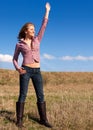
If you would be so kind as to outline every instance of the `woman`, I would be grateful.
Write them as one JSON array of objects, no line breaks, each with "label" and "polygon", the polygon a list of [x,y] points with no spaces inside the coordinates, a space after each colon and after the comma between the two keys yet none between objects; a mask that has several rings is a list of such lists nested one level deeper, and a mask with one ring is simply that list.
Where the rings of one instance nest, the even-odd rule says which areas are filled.
[{"label": "woman", "polygon": [[[24,110],[25,99],[26,99],[28,88],[28,84],[31,77],[32,81],[36,94],[37,100],[37,104],[38,110],[40,117],[40,124],[45,125],[45,126],[50,128],[52,127],[49,123],[47,119],[46,112],[46,102],[44,101],[43,86],[42,78],[40,70],[40,52],[39,48],[40,46],[40,42],[43,36],[48,20],[48,18],[50,10],[50,4],[48,3],[46,3],[46,10],[44,18],[40,29],[37,36],[35,36],[35,28],[33,24],[31,23],[26,23],[21,29],[19,33],[18,38],[19,42],[16,45],[14,54],[13,59],[13,63],[16,69],[19,73],[20,77],[20,89],[18,101],[16,103],[16,109],[17,123],[16,123],[18,127],[22,127],[23,125],[22,121]],[[20,67],[18,64],[18,57],[20,53],[22,54],[23,58],[22,66]]]}]

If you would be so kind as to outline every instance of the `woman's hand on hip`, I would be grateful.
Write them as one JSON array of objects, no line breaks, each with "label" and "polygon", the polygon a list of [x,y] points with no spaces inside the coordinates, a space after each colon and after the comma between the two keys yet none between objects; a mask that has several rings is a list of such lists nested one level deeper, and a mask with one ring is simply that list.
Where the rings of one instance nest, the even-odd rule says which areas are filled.
[{"label": "woman's hand on hip", "polygon": [[25,74],[26,72],[26,70],[22,67],[17,70],[19,73],[20,74]]}]

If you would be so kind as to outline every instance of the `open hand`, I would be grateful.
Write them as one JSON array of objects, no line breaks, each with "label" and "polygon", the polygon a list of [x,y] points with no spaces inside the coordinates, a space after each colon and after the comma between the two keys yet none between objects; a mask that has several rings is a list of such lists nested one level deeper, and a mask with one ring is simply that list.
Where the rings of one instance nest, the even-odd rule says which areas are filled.
[{"label": "open hand", "polygon": [[50,7],[51,8],[49,3],[47,2],[45,7],[46,7],[47,10],[50,11]]}]

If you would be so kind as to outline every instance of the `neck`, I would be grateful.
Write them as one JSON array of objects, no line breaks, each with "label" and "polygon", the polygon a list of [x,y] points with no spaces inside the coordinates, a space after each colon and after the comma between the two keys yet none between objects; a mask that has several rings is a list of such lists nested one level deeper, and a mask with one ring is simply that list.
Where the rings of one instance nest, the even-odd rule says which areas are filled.
[{"label": "neck", "polygon": [[30,42],[31,44],[32,39],[28,38],[25,38],[24,41],[25,42],[29,44]]}]

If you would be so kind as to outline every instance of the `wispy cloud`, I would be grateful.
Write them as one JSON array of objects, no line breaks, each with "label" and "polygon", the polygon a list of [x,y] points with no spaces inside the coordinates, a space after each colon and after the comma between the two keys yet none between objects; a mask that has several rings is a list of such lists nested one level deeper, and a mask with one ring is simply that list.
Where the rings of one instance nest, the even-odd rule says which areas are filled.
[{"label": "wispy cloud", "polygon": [[5,54],[0,54],[0,61],[3,62],[12,62],[12,58],[14,58],[10,55],[7,54],[3,55]]},{"label": "wispy cloud", "polygon": [[93,56],[87,56],[89,57],[79,55],[77,56],[66,56],[58,57],[48,54],[46,54],[46,53],[42,55],[42,58],[45,59],[52,60],[56,59],[57,60],[70,61],[74,60],[81,61],[92,61],[93,60]]},{"label": "wispy cloud", "polygon": [[42,58],[50,60],[52,60],[56,58],[55,56],[48,54],[44,53],[46,54],[43,54]]},{"label": "wispy cloud", "polygon": [[62,60],[73,60],[73,57],[69,56],[64,56],[58,59]]},{"label": "wispy cloud", "polygon": [[74,57],[70,56],[64,56],[59,59],[62,60],[69,61],[73,60],[86,61],[87,61],[91,60],[89,61],[93,60],[93,56],[86,57],[84,56],[79,55]]}]

